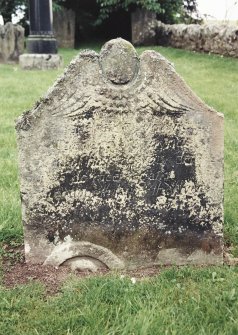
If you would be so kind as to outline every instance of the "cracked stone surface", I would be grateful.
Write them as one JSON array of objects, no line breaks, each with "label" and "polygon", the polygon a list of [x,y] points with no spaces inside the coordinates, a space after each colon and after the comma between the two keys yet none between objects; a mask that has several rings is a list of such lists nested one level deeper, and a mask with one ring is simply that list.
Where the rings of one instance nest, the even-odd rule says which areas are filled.
[{"label": "cracked stone surface", "polygon": [[89,267],[93,271],[100,267],[111,268],[136,268],[162,264],[222,264],[223,240],[222,232],[223,218],[223,115],[204,104],[187,86],[168,61],[157,52],[145,51],[139,58],[131,43],[121,39],[114,39],[105,44],[100,54],[86,49],[76,57],[42,100],[18,119],[16,126],[18,142],[23,224],[24,228],[26,258],[29,262],[51,264]]}]

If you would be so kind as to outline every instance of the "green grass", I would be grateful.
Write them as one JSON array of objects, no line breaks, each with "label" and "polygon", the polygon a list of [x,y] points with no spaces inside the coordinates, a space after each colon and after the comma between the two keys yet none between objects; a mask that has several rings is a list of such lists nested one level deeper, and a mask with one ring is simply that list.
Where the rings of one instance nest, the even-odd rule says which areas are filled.
[{"label": "green grass", "polygon": [[1,290],[0,311],[2,318],[0,322],[0,333],[6,335],[69,335],[176,335],[207,335],[211,334],[238,335],[238,269],[190,269],[185,267],[179,270],[173,269],[165,271],[159,276],[133,284],[130,278],[121,278],[115,275],[101,278],[94,278],[78,281],[72,279],[65,284],[58,295],[47,298],[41,285],[34,284],[15,288],[11,291]]},{"label": "green grass", "polygon": [[[197,269],[189,268],[166,270],[159,277],[141,282],[134,285],[127,279],[123,280],[116,276],[88,279],[80,282],[69,281],[58,296],[47,298],[42,287],[38,285],[23,286],[12,290],[1,289],[0,310],[0,335],[35,335],[75,335],[84,334],[97,335],[146,334],[150,335],[165,334],[238,334],[238,269],[223,267],[218,268]],[[238,253],[238,165],[238,60],[216,56],[200,54],[169,48],[154,48],[174,63],[177,71],[202,100],[225,115],[225,225],[224,229],[226,241],[233,243],[234,253]],[[23,238],[20,207],[16,143],[14,125],[14,121],[23,111],[31,108],[35,101],[39,99],[62,71],[23,71],[17,66],[0,64],[0,242],[21,243]],[[78,51],[74,50],[60,50],[66,65]],[[92,47],[98,51],[99,47]],[[142,53],[143,48],[137,50]]]}]

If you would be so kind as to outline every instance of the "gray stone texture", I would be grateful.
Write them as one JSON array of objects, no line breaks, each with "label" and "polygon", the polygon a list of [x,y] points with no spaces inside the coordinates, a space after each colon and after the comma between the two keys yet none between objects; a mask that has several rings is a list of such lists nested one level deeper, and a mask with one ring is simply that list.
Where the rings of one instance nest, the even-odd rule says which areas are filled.
[{"label": "gray stone texture", "polygon": [[60,55],[56,54],[24,54],[19,57],[19,63],[21,68],[25,70],[43,70],[58,69],[61,65],[62,67],[62,58]]},{"label": "gray stone texture", "polygon": [[138,8],[135,12],[133,12],[131,16],[132,36],[132,43],[135,45],[144,45],[146,46],[151,45],[155,45],[156,41],[156,29],[157,25],[156,14],[147,10]]},{"label": "gray stone texture", "polygon": [[[132,38],[136,45],[146,45],[150,44],[168,46],[195,51],[218,54],[226,56],[238,57],[238,27],[234,25],[220,24],[202,24],[204,25],[194,24],[187,25],[185,24],[178,24],[168,25],[156,20],[152,17],[145,20],[134,24],[135,27],[133,31]],[[152,37],[152,42],[148,43],[147,35]]]},{"label": "gray stone texture", "polygon": [[194,24],[188,25],[182,24],[170,25],[166,25],[158,21],[157,34],[156,32],[158,45],[163,45],[195,51],[199,51],[223,55],[225,56],[238,57],[238,26],[215,24],[206,24],[202,25]]},{"label": "gray stone texture", "polygon": [[187,86],[164,57],[153,51],[145,51],[139,59],[131,43],[121,39],[114,39],[103,46],[100,55],[93,51],[82,51],[71,63],[42,100],[19,118],[16,125],[19,156],[23,224],[24,228],[26,259],[31,262],[59,266],[63,265],[95,271],[101,268],[119,269],[143,267],[160,264],[220,264],[223,260],[223,116],[203,103]]},{"label": "gray stone texture", "polygon": [[19,25],[13,25],[13,24],[9,22],[4,25],[0,25],[0,62],[6,63],[13,62],[18,62],[19,59],[19,55],[23,53],[24,51],[24,28]]},{"label": "gray stone texture", "polygon": [[59,10],[57,10],[53,12],[54,17],[53,22],[53,26],[54,34],[57,40],[58,47],[67,48],[74,48],[75,42],[75,12],[72,10],[63,7]]}]

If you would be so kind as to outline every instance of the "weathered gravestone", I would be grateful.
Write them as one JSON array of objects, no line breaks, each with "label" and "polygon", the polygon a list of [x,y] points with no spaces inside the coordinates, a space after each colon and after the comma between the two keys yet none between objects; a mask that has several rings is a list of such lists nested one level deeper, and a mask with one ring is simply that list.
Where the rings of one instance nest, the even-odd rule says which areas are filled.
[{"label": "weathered gravestone", "polygon": [[29,262],[57,265],[67,264],[75,268],[88,268],[94,270],[102,267],[115,268],[129,268],[159,264],[209,264],[222,263],[223,183],[223,116],[210,108],[197,98],[176,73],[172,65],[156,51],[145,51],[139,59],[131,43],[121,39],[115,39],[105,44],[99,55],[93,51],[83,51],[69,66],[63,75],[36,106],[18,119],[17,126],[21,181],[21,189],[26,257]]},{"label": "weathered gravestone", "polygon": [[158,22],[156,18],[156,13],[151,12],[145,9],[141,9],[137,8],[136,11],[131,14],[132,39],[132,43],[135,45],[155,45],[156,43],[156,31],[158,23]]},{"label": "weathered gravestone", "polygon": [[19,58],[19,57],[24,51],[24,28],[19,25],[15,25],[10,22],[8,22],[4,25],[0,25],[0,62],[7,63],[9,63],[18,62]]},{"label": "weathered gravestone", "polygon": [[58,47],[63,48],[74,48],[75,42],[75,12],[62,6],[59,10],[54,11],[54,18],[53,23],[54,33],[57,40]]}]

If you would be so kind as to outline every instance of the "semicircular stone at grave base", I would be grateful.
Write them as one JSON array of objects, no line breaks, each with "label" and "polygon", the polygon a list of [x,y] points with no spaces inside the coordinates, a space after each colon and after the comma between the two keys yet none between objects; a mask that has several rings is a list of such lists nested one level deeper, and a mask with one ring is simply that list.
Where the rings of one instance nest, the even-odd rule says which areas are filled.
[{"label": "semicircular stone at grave base", "polygon": [[71,267],[71,269],[76,270],[89,270],[93,272],[102,269],[124,269],[124,263],[108,249],[101,246],[97,245],[87,242],[76,242],[69,238],[63,242],[65,243],[59,243],[52,251],[45,260],[44,265],[52,265],[58,267],[64,265]]},{"label": "semicircular stone at grave base", "polygon": [[[139,57],[131,44],[123,39],[115,39],[106,43],[100,54],[86,49],[76,57],[42,100],[19,118],[16,125],[19,156],[22,208],[25,242],[26,258],[29,262],[95,270],[103,268],[137,268],[160,264],[222,264],[223,257],[223,115],[204,104],[188,87],[165,58],[155,51],[146,51]],[[56,264],[57,256],[61,261]]]},{"label": "semicircular stone at grave base", "polygon": [[71,259],[66,260],[65,262],[61,264],[61,266],[65,266],[71,268],[71,270],[76,271],[86,271],[95,272],[103,270],[107,270],[108,268],[105,264],[101,262],[97,259],[86,256],[84,257],[75,257]]}]

